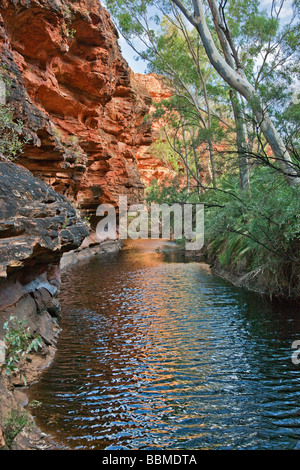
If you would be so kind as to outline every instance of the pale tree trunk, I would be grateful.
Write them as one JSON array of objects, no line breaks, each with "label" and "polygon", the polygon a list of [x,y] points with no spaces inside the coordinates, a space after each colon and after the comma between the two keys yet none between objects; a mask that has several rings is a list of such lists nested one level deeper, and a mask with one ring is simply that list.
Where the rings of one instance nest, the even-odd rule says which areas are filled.
[{"label": "pale tree trunk", "polygon": [[300,185],[300,177],[281,137],[277,131],[272,121],[255,90],[255,89],[247,79],[241,70],[237,71],[230,66],[218,51],[206,22],[202,1],[200,0],[192,0],[194,12],[190,12],[180,0],[170,0],[179,8],[190,23],[195,27],[199,34],[209,60],[218,73],[228,84],[231,87],[243,96],[247,101],[255,116],[256,120],[272,150],[280,168],[287,181],[292,186]]},{"label": "pale tree trunk", "polygon": [[[247,151],[248,147],[246,139],[246,135],[244,123],[244,117],[240,100],[240,96],[236,90],[231,89],[229,93],[235,120],[236,132],[236,140],[238,152],[240,183],[241,190],[245,191],[250,189],[250,180],[249,167],[247,155]],[[233,69],[235,65],[230,46],[224,32],[225,28],[224,22],[221,16],[215,0],[208,0],[209,5],[213,15],[214,24],[225,59],[228,65]]]},{"label": "pale tree trunk", "polygon": [[240,186],[243,191],[250,190],[250,181],[249,164],[247,155],[248,145],[246,140],[246,136],[243,118],[243,114],[238,94],[235,90],[231,90],[230,97],[232,105],[235,120],[236,130],[236,139],[238,151],[239,168],[240,182]]},{"label": "pale tree trunk", "polygon": [[[206,105],[207,121],[203,118],[200,109],[195,100],[195,108],[203,125],[206,129],[210,131],[212,126],[211,111],[210,107],[209,98],[207,91],[206,83],[200,67],[199,57],[195,50],[193,46],[188,32],[179,14],[176,19],[179,23],[180,27],[185,39],[188,46],[189,51],[192,57],[197,70],[197,73],[202,85],[205,104]],[[216,167],[215,162],[213,145],[211,137],[208,140],[209,155],[211,167],[212,177],[212,183],[214,188],[216,188]]]},{"label": "pale tree trunk", "polygon": [[186,168],[187,174],[186,173],[187,183],[187,194],[191,193],[190,192],[190,174],[189,165],[189,161],[188,154],[189,156],[187,141],[186,142],[186,137],[185,128],[183,124],[183,135],[185,151]]},{"label": "pale tree trunk", "polygon": [[196,142],[195,141],[195,134],[193,130],[193,153],[196,171],[197,185],[198,198],[199,196],[200,198],[201,191],[200,178],[199,159]]},{"label": "pale tree trunk", "polygon": [[213,187],[215,190],[217,186],[216,181],[216,169],[215,164],[213,147],[212,140],[210,139],[208,140],[209,156],[211,164],[212,174],[212,181]]}]

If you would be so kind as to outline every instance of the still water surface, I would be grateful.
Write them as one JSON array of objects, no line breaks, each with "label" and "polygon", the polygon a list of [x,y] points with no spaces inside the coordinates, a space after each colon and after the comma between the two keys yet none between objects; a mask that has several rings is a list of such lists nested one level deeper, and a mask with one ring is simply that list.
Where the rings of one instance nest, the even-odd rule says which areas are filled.
[{"label": "still water surface", "polygon": [[280,449],[293,449],[300,442],[300,366],[292,363],[292,342],[300,337],[300,309],[285,306],[272,308],[257,295],[248,293],[213,275],[205,264],[183,259],[173,253],[156,253],[153,242],[135,242],[129,243],[120,253],[97,256],[69,267],[64,273],[61,293],[62,313],[62,328],[55,360],[39,381],[30,388],[30,399],[40,400],[43,405],[35,410],[37,423],[60,444],[71,449]]}]

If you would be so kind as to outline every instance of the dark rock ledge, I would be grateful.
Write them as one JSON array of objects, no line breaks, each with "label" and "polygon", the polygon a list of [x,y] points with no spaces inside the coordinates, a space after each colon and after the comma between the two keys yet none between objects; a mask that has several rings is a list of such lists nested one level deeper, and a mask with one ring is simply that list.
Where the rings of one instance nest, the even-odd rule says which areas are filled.
[{"label": "dark rock ledge", "polygon": [[[5,334],[3,327],[5,321],[14,316],[29,326],[33,334],[40,334],[44,343],[37,353],[30,355],[22,366],[29,384],[37,379],[42,369],[49,365],[55,352],[57,337],[59,331],[60,307],[58,297],[60,286],[60,261],[64,253],[77,249],[89,234],[89,229],[65,197],[57,193],[48,185],[35,177],[27,170],[13,163],[0,161],[0,342]],[[26,400],[20,391],[24,381],[19,373],[8,378],[2,370],[0,373],[0,447],[4,445],[1,424],[11,409],[24,405]],[[44,442],[44,437],[36,429],[28,433],[22,432],[15,442],[14,447],[18,449],[47,448],[50,444]]]}]

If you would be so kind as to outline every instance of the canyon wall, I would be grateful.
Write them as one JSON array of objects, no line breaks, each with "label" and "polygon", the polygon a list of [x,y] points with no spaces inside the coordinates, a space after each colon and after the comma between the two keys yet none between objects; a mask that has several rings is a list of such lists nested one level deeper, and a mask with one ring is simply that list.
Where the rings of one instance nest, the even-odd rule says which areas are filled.
[{"label": "canyon wall", "polygon": [[60,261],[62,254],[78,247],[89,234],[89,228],[65,197],[59,194],[46,184],[33,176],[28,170],[9,162],[0,161],[0,313],[0,340],[4,324],[11,316],[15,316],[20,320],[32,317],[33,332],[39,330],[46,346],[53,345],[51,329],[59,317],[60,307],[57,299],[60,287]]},{"label": "canyon wall", "polygon": [[[60,262],[62,254],[77,248],[89,234],[89,229],[76,210],[63,195],[58,194],[54,189],[34,176],[26,169],[13,163],[4,161],[0,159],[0,448],[5,447],[12,432],[4,420],[25,416],[22,408],[26,403],[26,397],[20,391],[20,387],[37,379],[42,369],[49,365],[53,358],[56,348],[57,337],[60,330],[60,305],[58,297],[60,289]],[[19,433],[13,444],[16,449],[36,448],[45,444],[42,434],[34,427],[31,432]],[[26,354],[23,358],[13,351],[25,351],[24,340],[24,332],[28,327],[32,338],[37,335],[41,341],[38,350]],[[18,426],[18,421],[11,422],[11,426]],[[10,339],[4,336],[9,332]],[[8,330],[4,328],[8,321]]]},{"label": "canyon wall", "polygon": [[172,97],[172,93],[163,82],[162,78],[154,73],[146,74],[140,74],[136,73],[134,77],[135,81],[148,92],[152,99],[152,103],[149,109],[148,116],[149,117],[148,124],[150,128],[148,132],[149,137],[148,141],[141,142],[136,153],[137,162],[143,183],[147,186],[150,185],[152,180],[154,179],[160,184],[172,180],[179,175],[162,159],[155,155],[155,152],[152,144],[159,140],[163,140],[164,136],[160,132],[163,123],[159,120],[151,120],[151,115],[156,111],[155,104]]},{"label": "canyon wall", "polygon": [[[119,195],[128,195],[128,203],[141,202],[144,196],[144,187],[136,160],[137,149],[152,144],[152,125],[145,121],[152,99],[145,86],[135,76],[122,56],[118,42],[118,34],[107,12],[97,0],[2,0],[0,6],[0,79],[6,86],[6,106],[12,110],[14,121],[22,122],[20,137],[24,143],[22,152],[14,164],[5,162],[5,155],[0,158],[1,195],[0,200],[0,308],[2,313],[21,300],[25,292],[36,297],[34,292],[29,292],[28,285],[35,286],[45,282],[49,288],[48,273],[55,273],[57,288],[59,283],[59,265],[63,254],[97,242],[80,218],[77,208],[83,216],[94,215],[100,203],[110,203],[117,206]],[[48,291],[54,299],[57,291],[51,287]]]},{"label": "canyon wall", "polygon": [[152,101],[148,92],[134,80],[134,75],[123,58],[117,41],[118,34],[107,12],[97,0],[75,0],[71,2],[58,0],[2,0],[0,7],[0,41],[1,73],[6,79],[8,90],[8,104],[12,104],[15,119],[21,119],[24,124],[24,133],[28,141],[18,162],[84,210],[92,213],[100,203],[117,203],[119,194],[127,195],[130,203],[142,200],[144,188],[136,162],[135,154],[138,147],[151,143],[151,133],[143,119]]}]

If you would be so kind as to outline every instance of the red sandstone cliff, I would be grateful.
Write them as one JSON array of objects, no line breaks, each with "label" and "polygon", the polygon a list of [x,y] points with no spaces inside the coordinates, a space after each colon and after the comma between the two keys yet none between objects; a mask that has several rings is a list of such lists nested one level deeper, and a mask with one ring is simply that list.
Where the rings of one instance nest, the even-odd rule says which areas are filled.
[{"label": "red sandstone cliff", "polygon": [[9,92],[8,102],[13,105],[15,116],[24,122],[24,132],[30,139],[18,163],[24,166],[59,192],[78,204],[84,209],[92,211],[102,202],[117,203],[119,194],[127,194],[130,202],[140,200],[143,195],[143,186],[134,155],[138,147],[151,144],[151,132],[142,119],[148,111],[151,99],[144,87],[140,88],[132,77],[132,73],[122,56],[117,41],[117,32],[107,12],[97,0],[2,0],[0,6],[0,44],[1,72],[9,82]]},{"label": "red sandstone cliff", "polygon": [[[155,150],[152,144],[159,140],[162,142],[165,140],[160,131],[166,124],[163,119],[153,119],[151,124],[151,142],[147,142],[146,145],[140,145],[137,151],[136,155],[138,166],[142,179],[146,186],[150,184],[152,179],[156,179],[159,184],[168,184],[175,179],[184,187],[186,186],[186,169],[179,157],[177,164],[181,170],[179,174],[172,169],[171,165],[168,166],[167,162],[162,159],[155,156]],[[142,74],[135,74],[134,80],[139,83],[140,87],[144,87],[145,93],[148,92],[153,100],[149,110],[149,116],[156,111],[155,104],[168,99],[172,96],[172,90],[165,84],[165,80],[160,76],[153,73],[144,75]],[[212,181],[212,173],[208,146],[204,143],[198,146],[200,178],[203,184],[209,186]],[[224,145],[215,145],[213,149],[217,152],[224,151]],[[190,181],[190,186],[196,186],[196,182],[192,177]]]},{"label": "red sandstone cliff", "polygon": [[[159,133],[161,125],[160,121],[153,121],[149,133],[151,138],[143,145],[141,142],[136,154],[137,161],[142,180],[148,186],[154,178],[159,183],[172,179],[174,179],[177,175],[164,161],[153,154],[153,148],[150,144],[160,137]],[[152,113],[155,112],[155,108],[154,104],[171,97],[172,93],[164,84],[162,79],[157,75],[153,73],[144,75],[142,74],[135,74],[134,78],[136,82],[148,92],[152,99],[152,105],[150,106],[149,113],[150,119]]]}]

